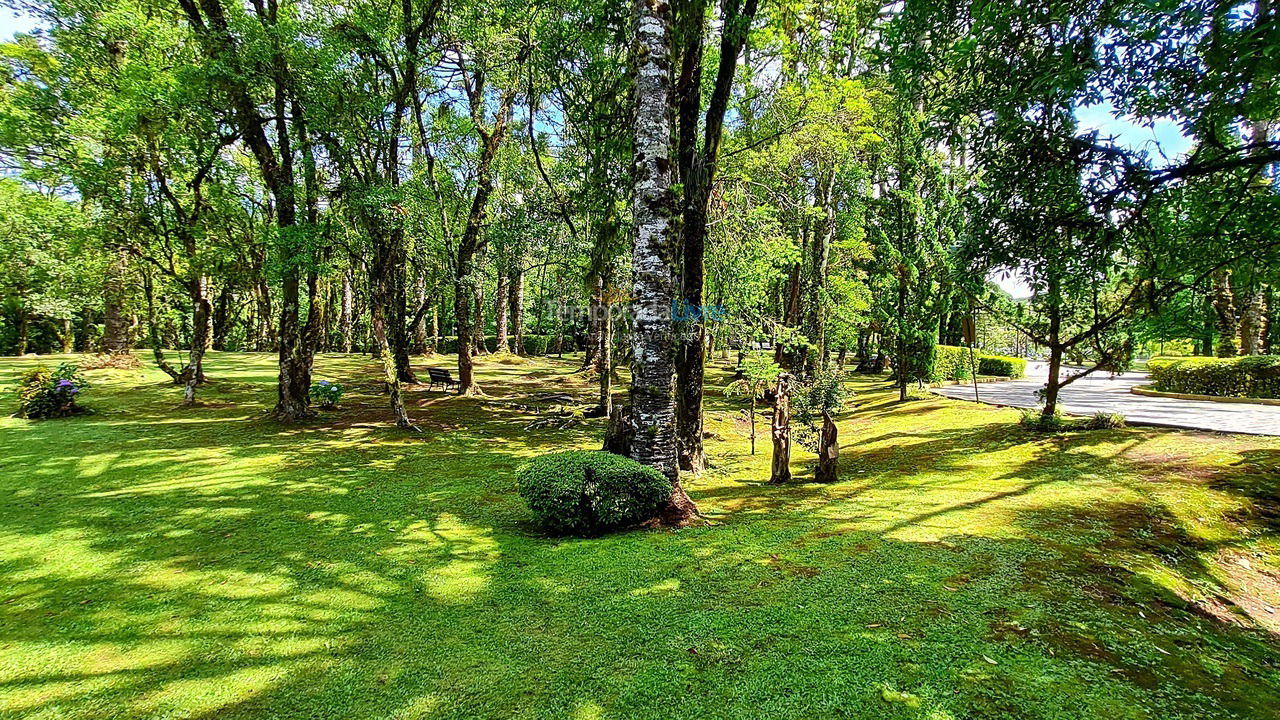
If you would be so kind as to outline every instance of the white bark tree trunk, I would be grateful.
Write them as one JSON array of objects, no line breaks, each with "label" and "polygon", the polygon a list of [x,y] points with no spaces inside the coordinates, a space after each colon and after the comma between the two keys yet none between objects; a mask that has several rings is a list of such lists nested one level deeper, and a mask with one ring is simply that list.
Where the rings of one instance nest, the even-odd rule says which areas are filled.
[{"label": "white bark tree trunk", "polygon": [[635,0],[633,7],[636,37],[634,196],[633,292],[635,317],[632,338],[634,356],[630,394],[635,433],[630,453],[635,460],[656,468],[672,480],[674,491],[671,501],[656,520],[668,524],[683,524],[697,512],[679,483],[675,427],[674,370],[674,341],[671,312],[673,296],[673,216],[676,210],[672,182],[671,146],[673,119],[671,100],[672,85],[670,60],[671,8],[664,0]]}]

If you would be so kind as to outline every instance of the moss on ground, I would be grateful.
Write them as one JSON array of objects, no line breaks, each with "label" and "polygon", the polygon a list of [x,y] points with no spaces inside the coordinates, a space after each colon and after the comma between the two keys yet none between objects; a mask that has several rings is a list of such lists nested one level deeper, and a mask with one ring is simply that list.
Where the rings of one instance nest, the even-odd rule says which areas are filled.
[{"label": "moss on ground", "polygon": [[[601,419],[563,428],[524,429],[539,416],[528,400],[549,390],[593,398],[594,383],[573,375],[577,358],[479,363],[487,398],[458,398],[414,388],[406,396],[421,436],[390,429],[373,364],[361,356],[320,356],[317,377],[341,380],[350,390],[341,407],[297,428],[263,419],[275,397],[273,355],[212,353],[199,408],[180,408],[180,392],[155,371],[92,370],[91,416],[44,422],[0,418],[0,716],[43,718],[176,717],[489,717],[1280,718],[1280,440],[1133,428],[1052,436],[1031,435],[1016,427],[1017,412],[937,398],[898,403],[894,390],[871,378],[856,381],[858,407],[841,418],[841,482],[811,484],[814,457],[796,448],[793,485],[769,487],[767,441],[749,456],[744,402],[708,396],[711,470],[686,484],[713,524],[680,532],[638,530],[585,541],[540,535],[514,489],[514,468],[534,453],[599,444]],[[30,359],[3,359],[0,385],[11,386]],[[723,362],[707,373],[712,389],[728,382]]]}]

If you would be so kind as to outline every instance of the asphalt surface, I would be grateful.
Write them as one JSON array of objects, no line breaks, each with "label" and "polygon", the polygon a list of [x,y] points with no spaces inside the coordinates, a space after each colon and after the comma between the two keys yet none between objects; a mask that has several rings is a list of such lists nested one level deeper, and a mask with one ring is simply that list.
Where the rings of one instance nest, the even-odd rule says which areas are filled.
[{"label": "asphalt surface", "polygon": [[[1123,414],[1129,423],[1259,435],[1280,435],[1280,406],[1151,397],[1129,393],[1131,387],[1149,382],[1145,373],[1127,373],[1114,377],[1096,373],[1072,383],[1060,392],[1059,404],[1065,414],[1088,416],[1100,411]],[[978,384],[978,401],[993,405],[1027,408],[1039,406],[1037,391],[1044,387],[1048,377],[1046,363],[1029,363],[1027,377],[1019,380]],[[934,388],[933,392],[950,398],[974,401],[974,386],[969,384]],[[1079,371],[1072,368],[1063,370],[1063,376]]]}]

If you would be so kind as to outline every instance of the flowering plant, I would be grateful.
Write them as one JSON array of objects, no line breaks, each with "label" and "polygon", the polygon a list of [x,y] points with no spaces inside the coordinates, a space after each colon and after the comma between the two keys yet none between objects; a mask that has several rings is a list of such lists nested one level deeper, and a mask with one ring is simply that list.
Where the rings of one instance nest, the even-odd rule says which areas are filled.
[{"label": "flowering plant", "polygon": [[322,380],[311,385],[309,392],[311,399],[316,402],[322,408],[332,408],[336,406],[342,395],[343,391],[342,386],[338,383],[331,382],[326,380]]},{"label": "flowering plant", "polygon": [[79,393],[90,385],[80,373],[77,365],[64,363],[54,370],[40,365],[23,373],[18,390],[19,402],[18,416],[33,419],[63,417],[79,413],[85,410],[76,403]]}]

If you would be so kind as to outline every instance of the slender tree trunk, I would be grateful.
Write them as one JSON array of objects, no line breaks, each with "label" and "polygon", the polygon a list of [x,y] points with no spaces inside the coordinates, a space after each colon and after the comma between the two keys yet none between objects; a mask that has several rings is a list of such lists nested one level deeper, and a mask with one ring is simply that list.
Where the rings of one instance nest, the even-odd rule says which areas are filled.
[{"label": "slender tree trunk", "polygon": [[604,283],[602,275],[593,272],[591,280],[591,292],[588,301],[588,313],[587,322],[588,336],[582,364],[578,370],[582,372],[601,372],[601,360],[599,355],[603,326],[603,320],[601,316],[601,307],[603,303]]},{"label": "slender tree trunk", "polygon": [[104,321],[103,349],[109,354],[128,353],[131,347],[129,328],[129,322],[125,309],[127,295],[129,264],[129,253],[124,247],[111,249],[103,287]]},{"label": "slender tree trunk", "polygon": [[703,441],[703,387],[707,342],[706,316],[704,311],[705,249],[708,230],[708,206],[717,169],[724,119],[729,104],[738,57],[746,41],[757,7],[757,0],[722,0],[723,24],[717,73],[706,108],[701,148],[697,147],[698,118],[701,108],[702,44],[705,0],[684,4],[681,22],[684,39],[680,78],[677,88],[679,126],[677,160],[683,191],[680,230],[680,245],[682,253],[680,299],[685,307],[695,309],[692,328],[678,336],[676,350],[677,393],[677,436],[678,458],[681,469],[699,473],[707,466]]},{"label": "slender tree trunk", "polygon": [[17,356],[22,356],[26,354],[29,342],[29,314],[24,304],[17,307],[17,343],[16,352]]},{"label": "slender tree trunk", "polygon": [[656,519],[664,524],[687,524],[696,514],[696,508],[681,486],[676,445],[672,322],[670,313],[674,297],[673,278],[673,215],[676,210],[672,188],[671,159],[672,119],[671,115],[670,8],[668,4],[634,0],[633,9],[636,34],[635,122],[633,219],[635,228],[632,262],[635,317],[632,335],[634,357],[630,400],[635,432],[631,448],[631,457],[664,473],[673,483],[672,498]]},{"label": "slender tree trunk", "polygon": [[496,330],[496,352],[507,353],[511,351],[508,334],[509,291],[510,279],[506,272],[499,268],[496,290],[494,300],[494,310]]},{"label": "slender tree trunk", "polygon": [[408,320],[407,316],[406,267],[407,262],[403,229],[398,221],[390,234],[392,244],[393,262],[387,269],[393,276],[391,280],[391,303],[392,313],[389,319],[388,338],[391,344],[398,378],[401,382],[415,384],[418,380],[411,364]]},{"label": "slender tree trunk", "polygon": [[339,330],[341,337],[341,348],[343,353],[351,353],[353,348],[354,331],[353,324],[353,311],[354,295],[351,275],[355,269],[350,269],[342,273],[342,285],[341,308],[339,318]]},{"label": "slender tree trunk", "polygon": [[182,373],[182,380],[184,384],[184,404],[189,406],[194,404],[196,388],[205,381],[202,368],[203,357],[211,336],[211,319],[212,307],[206,292],[206,278],[196,278],[191,284],[191,298],[193,305],[193,329],[192,342],[187,364]]},{"label": "slender tree trunk", "polygon": [[522,266],[517,261],[511,269],[509,309],[509,320],[515,352],[520,355],[525,355],[523,318],[524,308],[524,274]]},{"label": "slender tree trunk", "polygon": [[458,393],[462,395],[484,394],[474,378],[472,338],[475,331],[472,323],[480,324],[480,318],[472,318],[471,308],[480,284],[478,257],[484,248],[483,230],[488,202],[493,190],[493,162],[504,138],[511,115],[516,93],[510,89],[502,94],[492,130],[484,130],[477,122],[477,129],[481,136],[481,151],[476,172],[476,186],[464,231],[458,246],[455,268],[455,311],[458,330],[458,364],[459,380]]},{"label": "slender tree trunk", "polygon": [[815,350],[809,359],[806,369],[811,373],[820,363],[825,365],[826,350],[825,317],[826,306],[822,301],[822,295],[826,284],[831,246],[835,238],[836,226],[835,205],[833,196],[835,173],[834,169],[821,176],[816,189],[816,202],[823,213],[822,223],[812,233],[813,240],[806,303],[806,333]]},{"label": "slender tree trunk", "polygon": [[74,335],[72,319],[68,317],[61,320],[61,331],[60,335],[61,347],[61,353],[66,354],[74,353]]},{"label": "slender tree trunk", "polygon": [[436,352],[439,335],[439,305],[433,302],[431,310],[430,336],[426,350],[430,355]]},{"label": "slender tree trunk", "polygon": [[476,350],[476,355],[485,355],[490,354],[485,339],[485,333],[487,329],[485,314],[485,296],[483,282],[475,284],[474,293],[475,315],[473,325],[473,346]]},{"label": "slender tree trunk", "polygon": [[1044,402],[1042,415],[1047,418],[1057,413],[1060,384],[1060,375],[1062,367],[1063,349],[1059,344],[1050,347],[1049,375],[1044,392]]},{"label": "slender tree trunk", "polygon": [[375,300],[371,305],[371,327],[379,352],[390,403],[396,426],[402,429],[413,430],[417,429],[409,419],[403,400],[400,380],[397,372],[395,360],[387,337],[384,304]]},{"label": "slender tree trunk", "polygon": [[786,372],[779,376],[774,405],[774,412],[771,424],[771,436],[773,446],[770,483],[779,484],[789,482],[791,478],[790,465],[790,452],[791,448],[790,425],[789,387],[790,377]]},{"label": "slender tree trunk", "polygon": [[612,412],[612,366],[613,322],[611,310],[611,306],[606,299],[602,304],[600,343],[598,351],[600,369],[599,376],[599,411],[603,417],[609,417]]},{"label": "slender tree trunk", "polygon": [[[413,350],[420,354],[426,351],[427,340],[426,313],[415,313],[415,320],[413,326]],[[422,308],[427,304],[427,285],[425,273],[418,273],[415,282],[415,298],[417,307]]]},{"label": "slender tree trunk", "polygon": [[1267,287],[1263,285],[1250,292],[1241,313],[1240,325],[1241,345],[1241,355],[1247,355],[1260,354],[1265,343],[1267,308]]},{"label": "slender tree trunk", "polygon": [[838,478],[839,445],[838,440],[838,429],[831,415],[823,410],[819,444],[819,458],[815,478],[819,482],[835,482]]}]

